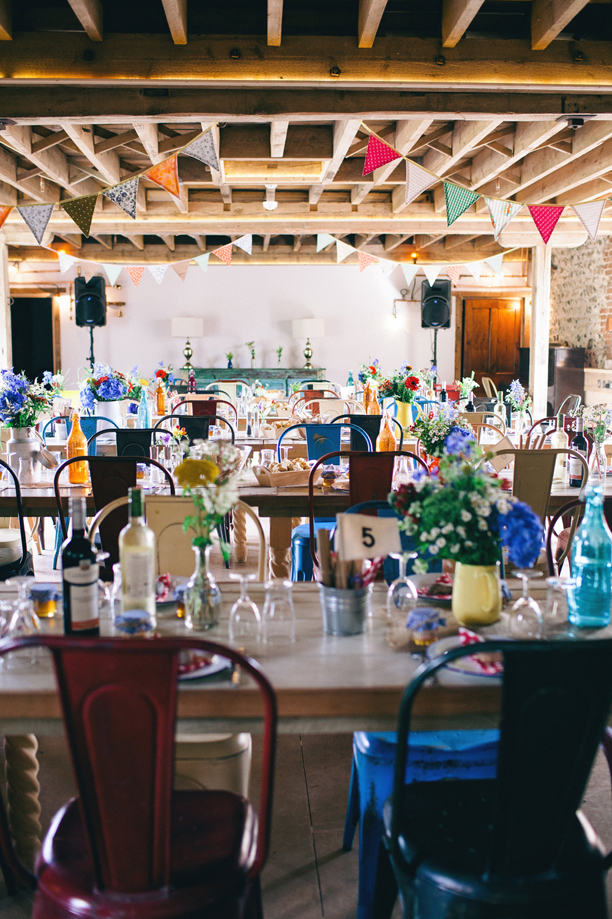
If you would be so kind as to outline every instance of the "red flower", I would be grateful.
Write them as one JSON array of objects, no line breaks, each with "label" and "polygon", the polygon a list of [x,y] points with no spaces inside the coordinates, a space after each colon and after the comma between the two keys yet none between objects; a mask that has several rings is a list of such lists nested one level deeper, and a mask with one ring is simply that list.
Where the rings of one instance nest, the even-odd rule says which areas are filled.
[{"label": "red flower", "polygon": [[132,391],[133,387],[132,383],[128,383],[128,393]]},{"label": "red flower", "polygon": [[376,367],[372,365],[371,364],[368,368],[371,374],[375,375],[377,372]]},{"label": "red flower", "polygon": [[404,386],[411,391],[415,391],[419,389],[420,383],[418,377],[414,376],[408,376],[404,382]]},{"label": "red flower", "polygon": [[108,380],[110,378],[107,376],[102,376],[95,381],[95,385],[98,386],[102,383]]}]

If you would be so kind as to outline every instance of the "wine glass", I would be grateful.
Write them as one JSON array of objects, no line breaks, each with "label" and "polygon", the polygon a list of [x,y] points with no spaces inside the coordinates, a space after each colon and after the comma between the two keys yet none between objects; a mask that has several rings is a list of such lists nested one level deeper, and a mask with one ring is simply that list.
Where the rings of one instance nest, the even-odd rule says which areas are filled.
[{"label": "wine glass", "polygon": [[265,585],[266,593],[263,612],[263,636],[265,644],[280,645],[287,645],[296,641],[296,630],[295,613],[292,596],[292,590],[293,582],[287,580],[267,581]]},{"label": "wine glass", "polygon": [[404,552],[400,553],[390,553],[389,557],[399,561],[399,576],[390,584],[387,593],[386,608],[388,624],[396,623],[405,628],[407,615],[417,605],[418,599],[417,591],[412,580],[406,576],[407,561],[419,557],[417,552]]},{"label": "wine glass", "polygon": [[252,601],[247,592],[248,582],[257,578],[255,574],[242,574],[230,572],[230,579],[240,581],[241,595],[231,608],[229,623],[229,640],[237,645],[243,646],[261,641],[262,631],[262,622],[258,606]]},{"label": "wine glass", "polygon": [[577,585],[572,577],[550,577],[546,579],[547,587],[547,599],[544,623],[545,638],[569,638],[573,636],[568,619],[568,612],[567,591]]},{"label": "wine glass", "polygon": [[[34,610],[33,603],[27,594],[30,579],[26,577],[12,579],[6,582],[7,586],[14,585],[18,587],[19,595],[7,629],[6,637],[10,639],[33,636],[39,632],[41,628],[40,621]],[[32,646],[9,652],[2,659],[3,667],[10,671],[21,671],[35,666],[40,661],[39,648]]]},{"label": "wine glass", "polygon": [[522,580],[522,595],[513,605],[510,616],[510,633],[512,638],[526,640],[543,638],[543,618],[539,604],[530,596],[529,581],[542,577],[542,572],[531,569],[513,570],[513,575]]}]

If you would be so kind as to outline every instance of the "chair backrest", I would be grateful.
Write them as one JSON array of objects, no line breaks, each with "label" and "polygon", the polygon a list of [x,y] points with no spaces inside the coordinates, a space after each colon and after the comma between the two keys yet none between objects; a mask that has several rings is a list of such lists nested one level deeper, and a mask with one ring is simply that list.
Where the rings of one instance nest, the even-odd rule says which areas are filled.
[{"label": "chair backrest", "polygon": [[311,410],[314,414],[325,415],[331,415],[336,417],[345,411],[348,406],[344,399],[336,398],[322,398],[317,401],[306,400],[303,407],[306,410]]},{"label": "chair backrest", "polygon": [[[346,422],[340,425],[332,423],[327,424],[295,424],[286,429],[281,433],[277,445],[277,458],[281,458],[280,448],[285,437],[291,430],[302,429],[306,432],[307,454],[308,460],[316,460],[325,454],[340,451],[342,430],[345,427],[351,427],[351,434],[356,426]],[[366,450],[372,451],[372,443],[364,429],[358,428],[360,435],[366,444]],[[340,461],[336,460],[332,465],[338,465]]]},{"label": "chair backrest", "polygon": [[563,400],[556,410],[556,415],[560,412],[564,414],[571,414],[575,412],[581,404],[582,400],[581,396],[577,394],[570,394]]},{"label": "chair backrest", "polygon": [[108,434],[114,434],[116,442],[116,456],[149,457],[154,428],[118,428],[117,430],[105,429],[95,432],[88,440],[88,454],[96,457],[95,445],[98,437]]},{"label": "chair backrest", "polygon": [[[98,422],[104,422],[114,428],[118,428],[116,422],[104,416],[95,415],[97,416],[82,416],[80,419],[81,428],[88,439],[97,431]],[[47,432],[55,422],[65,422],[67,434],[71,434],[72,420],[71,416],[54,416],[46,422],[43,428],[41,435],[46,444]]]},{"label": "chair backrest", "polygon": [[505,420],[502,416],[490,411],[477,411],[473,412],[465,412],[459,413],[458,418],[461,422],[466,422],[470,424],[481,424],[486,423],[498,427],[502,434],[506,433],[507,426]]},{"label": "chair backrest", "polygon": [[294,413],[298,410],[299,403],[304,402],[300,410],[308,407],[313,414],[320,414],[319,400],[329,399],[334,400],[338,399],[338,394],[333,390],[321,388],[316,390],[307,390],[299,391],[293,394],[290,400],[290,405]]},{"label": "chair backrest", "polygon": [[514,448],[504,448],[496,453],[497,458],[507,455],[514,457],[513,495],[520,500],[528,504],[543,522],[547,512],[557,454],[566,454],[574,458],[578,458],[582,465],[582,473],[581,492],[588,481],[588,466],[581,454],[569,448],[561,448],[545,450],[538,450]]},{"label": "chair backrest", "polygon": [[[547,568],[549,577],[553,577],[558,574],[566,558],[571,557],[571,548],[576,529],[584,511],[585,503],[581,498],[575,498],[567,503],[557,510],[549,522],[546,537],[546,554]],[[572,520],[569,530],[565,547],[554,558],[552,550],[552,540],[558,535],[555,531],[555,526],[558,521],[571,515]]]},{"label": "chair backrest", "polygon": [[327,384],[327,389],[333,389],[339,396],[341,393],[341,387],[340,385],[329,380],[317,380],[308,379],[300,381],[298,391],[299,391],[304,387],[321,388],[322,384]]},{"label": "chair backrest", "polygon": [[498,390],[495,383],[491,378],[487,376],[483,376],[481,380],[481,384],[485,392],[486,396],[493,399],[497,399],[498,394]]},{"label": "chair backrest", "polygon": [[236,407],[232,402],[227,400],[210,398],[204,396],[196,397],[192,396],[177,403],[174,407],[174,412],[179,406],[186,405],[191,406],[192,416],[218,416],[218,405],[227,405],[234,413],[236,424],[238,420],[238,413]]},{"label": "chair backrest", "polygon": [[79,795],[78,804],[97,888],[120,894],[137,894],[169,886],[172,854],[172,798],[185,792],[172,792],[179,652],[186,648],[224,656],[242,669],[254,682],[263,697],[264,745],[256,856],[248,877],[254,877],[261,871],[267,855],[272,799],[277,716],[275,692],[256,662],[223,645],[189,636],[145,641],[135,639],[107,639],[39,636],[0,644],[2,654],[16,647],[40,645],[49,649],[53,656],[61,705]]},{"label": "chair backrest", "polygon": [[0,467],[8,472],[15,490],[16,501],[21,543],[22,554],[19,560],[11,564],[7,570],[5,576],[7,577],[20,571],[26,562],[28,550],[27,547],[27,540],[25,531],[24,516],[20,485],[18,477],[14,470],[4,460],[0,460]]},{"label": "chair backrest", "polygon": [[505,438],[505,436],[502,432],[499,427],[485,422],[479,423],[469,422],[476,436],[476,440],[480,445],[482,438],[482,431],[493,432],[497,437],[496,443]]},{"label": "chair backrest", "polygon": [[221,421],[229,428],[231,437],[231,443],[235,444],[235,429],[228,420],[218,415],[200,416],[179,415],[172,413],[159,419],[153,428],[156,430],[162,427],[165,421],[169,420],[176,421],[180,427],[184,428],[191,446],[196,439],[208,440],[210,423],[217,421]]},{"label": "chair backrest", "polygon": [[[363,415],[355,423],[357,427],[362,428],[369,433],[373,448],[375,448],[377,433],[374,437],[370,431],[373,432],[376,426],[374,423],[368,431],[368,418],[374,418],[379,419],[383,416],[369,416]],[[361,451],[367,448],[365,439],[360,432],[352,428],[351,431],[351,449],[357,451]],[[404,436],[403,428],[396,418],[391,418],[396,428],[396,436],[399,436],[399,443],[398,448],[401,450],[403,446]],[[334,418],[332,423],[337,423],[345,419],[354,419],[355,415],[345,414]],[[378,422],[378,432],[380,431],[380,419]]]},{"label": "chair backrest", "polygon": [[[478,645],[478,654],[503,653],[503,678],[499,748],[496,785],[496,803],[484,876],[529,877],[553,871],[581,801],[589,775],[608,717],[612,700],[612,640],[584,641],[514,641],[495,639]],[[392,856],[401,858],[399,843],[401,816],[406,806],[405,793],[406,762],[413,704],[421,686],[445,664],[474,652],[474,646],[461,646],[450,650],[419,668],[403,695],[398,722],[392,814]]]}]

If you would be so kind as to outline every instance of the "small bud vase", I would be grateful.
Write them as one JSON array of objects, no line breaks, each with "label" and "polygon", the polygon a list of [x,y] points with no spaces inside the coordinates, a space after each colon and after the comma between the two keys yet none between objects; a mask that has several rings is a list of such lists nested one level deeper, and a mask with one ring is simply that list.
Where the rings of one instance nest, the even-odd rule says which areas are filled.
[{"label": "small bud vase", "polygon": [[198,546],[193,546],[196,559],[195,569],[187,585],[184,596],[185,612],[185,623],[187,628],[198,631],[204,631],[212,628],[218,624],[222,598],[220,590],[209,569],[209,560],[212,546],[205,546],[203,553]]}]

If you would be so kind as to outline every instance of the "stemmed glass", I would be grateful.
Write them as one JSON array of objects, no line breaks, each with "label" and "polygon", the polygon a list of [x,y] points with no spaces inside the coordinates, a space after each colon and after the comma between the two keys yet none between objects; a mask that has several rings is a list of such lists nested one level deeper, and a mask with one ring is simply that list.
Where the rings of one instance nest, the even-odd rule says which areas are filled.
[{"label": "stemmed glass", "polygon": [[241,595],[231,608],[229,623],[229,638],[231,642],[241,646],[245,646],[261,640],[262,632],[262,622],[258,606],[252,601],[247,592],[248,582],[257,579],[255,574],[242,575],[231,571],[230,579],[240,581]]},{"label": "stemmed glass", "polygon": [[550,577],[546,579],[547,587],[547,600],[544,627],[546,638],[572,638],[572,632],[568,618],[567,590],[575,586],[575,580],[570,577]]},{"label": "stemmed glass", "polygon": [[539,604],[530,596],[529,581],[542,577],[542,572],[531,569],[513,570],[513,575],[522,580],[522,595],[513,605],[510,616],[510,634],[513,638],[525,640],[542,638],[544,629],[542,613]]},{"label": "stemmed glass", "polygon": [[390,585],[387,592],[386,608],[388,624],[393,624],[400,620],[397,624],[405,627],[407,615],[418,603],[418,595],[413,581],[405,575],[408,561],[418,557],[418,552],[404,552],[402,553],[390,553],[389,557],[399,561],[399,576]]},{"label": "stemmed glass", "polygon": [[[34,610],[33,604],[27,594],[30,579],[26,577],[10,579],[6,584],[18,586],[19,596],[9,623],[6,638],[13,639],[32,636],[41,630],[40,621]],[[13,671],[28,669],[38,663],[40,659],[39,653],[40,649],[36,647],[29,647],[10,652],[3,657],[3,665],[6,670]]]}]

